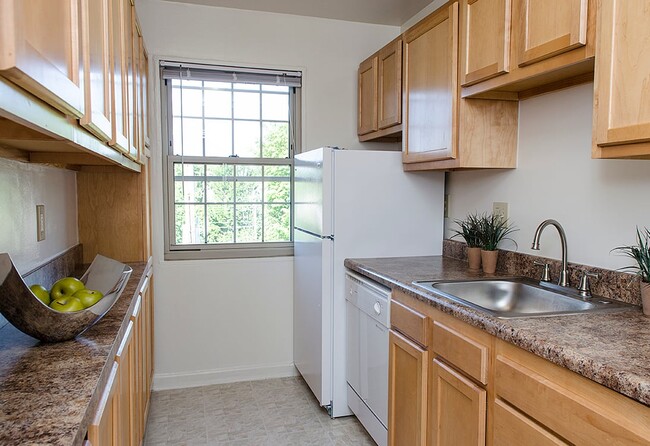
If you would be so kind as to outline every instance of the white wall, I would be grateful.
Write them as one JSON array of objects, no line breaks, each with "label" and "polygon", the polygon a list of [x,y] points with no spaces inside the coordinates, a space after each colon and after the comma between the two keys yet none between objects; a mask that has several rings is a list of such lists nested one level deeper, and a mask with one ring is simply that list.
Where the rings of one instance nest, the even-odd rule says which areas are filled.
[{"label": "white wall", "polygon": [[[8,252],[20,273],[24,274],[78,243],[77,216],[76,172],[33,164],[29,164],[0,158],[0,252]],[[37,243],[36,218],[36,204],[45,204],[46,230],[46,240]]]},{"label": "white wall", "polygon": [[[532,251],[530,247],[536,226],[545,219],[554,218],[562,224],[567,234],[569,261],[612,269],[630,264],[628,259],[609,253],[613,247],[634,243],[635,226],[650,226],[650,160],[592,160],[590,156],[592,120],[593,84],[587,84],[525,100],[520,103],[519,116],[518,168],[510,171],[479,171],[453,172],[449,174],[447,191],[450,195],[450,219],[462,218],[469,212],[491,211],[493,201],[509,202],[509,216],[520,230],[513,235],[519,251],[559,259],[561,250],[557,233],[553,227],[546,228],[541,240],[541,251]],[[512,245],[504,244],[504,249],[515,249]]]},{"label": "white wall", "polygon": [[[155,388],[168,388],[293,374],[292,335],[293,261],[291,257],[260,259],[187,261],[164,262],[163,255],[162,169],[159,138],[160,132],[159,97],[156,93],[153,120],[154,155],[152,194],[156,300],[156,374],[154,384]],[[181,58],[185,60],[294,69],[303,71],[303,146],[310,149],[329,144],[352,148],[386,148],[378,144],[359,144],[356,134],[356,75],[359,62],[399,34],[399,28],[303,17],[180,4],[155,0],[138,0],[137,7],[145,39],[151,58]]]},{"label": "white wall", "polygon": [[428,5],[419,12],[405,22],[401,27],[401,31],[402,33],[408,29],[427,16],[435,11],[447,2],[449,0],[434,0]]}]

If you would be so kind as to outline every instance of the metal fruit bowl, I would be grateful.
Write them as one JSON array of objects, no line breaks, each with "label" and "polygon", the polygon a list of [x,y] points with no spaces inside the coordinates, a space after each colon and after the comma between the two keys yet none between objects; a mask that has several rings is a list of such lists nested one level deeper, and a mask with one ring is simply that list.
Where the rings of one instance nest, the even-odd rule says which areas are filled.
[{"label": "metal fruit bowl", "polygon": [[96,256],[88,269],[80,279],[88,289],[98,290],[104,294],[103,298],[93,306],[76,312],[59,312],[46,305],[33,294],[16,269],[9,255],[3,252],[0,256],[0,312],[10,323],[23,332],[37,339],[47,342],[58,342],[73,339],[96,323],[107,313],[117,300],[123,291],[132,272],[132,268],[115,260],[100,255]]}]

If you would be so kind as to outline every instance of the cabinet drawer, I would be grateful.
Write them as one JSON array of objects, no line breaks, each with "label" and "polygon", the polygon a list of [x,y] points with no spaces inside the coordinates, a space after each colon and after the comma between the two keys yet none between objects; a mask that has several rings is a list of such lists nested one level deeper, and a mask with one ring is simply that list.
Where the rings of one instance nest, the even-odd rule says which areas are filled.
[{"label": "cabinet drawer", "polygon": [[[541,358],[522,352],[513,358],[501,354],[497,355],[495,367],[495,390],[498,397],[506,401],[537,422],[574,444],[586,444],[647,445],[650,437],[650,409],[559,367],[549,363],[540,364]],[[526,366],[521,364],[522,359],[526,360]]]},{"label": "cabinet drawer", "polygon": [[428,345],[427,338],[427,318],[426,316],[411,309],[396,301],[392,300],[391,303],[391,327],[396,330],[425,347]]},{"label": "cabinet drawer", "polygon": [[489,348],[490,347],[472,339],[440,321],[434,321],[432,329],[432,347],[435,353],[440,356],[466,374],[483,384],[487,384]]},{"label": "cabinet drawer", "polygon": [[558,438],[536,423],[501,400],[497,399],[494,405],[494,439],[493,444],[503,446],[520,446],[523,438],[528,446],[566,446],[568,444]]}]

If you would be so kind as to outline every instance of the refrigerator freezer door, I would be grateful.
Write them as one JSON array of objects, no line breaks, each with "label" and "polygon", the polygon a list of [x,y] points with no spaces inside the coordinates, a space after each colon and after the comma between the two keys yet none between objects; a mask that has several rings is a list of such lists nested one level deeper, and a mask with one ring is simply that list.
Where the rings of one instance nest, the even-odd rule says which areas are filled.
[{"label": "refrigerator freezer door", "polygon": [[294,363],[301,374],[322,406],[328,406],[332,401],[331,378],[331,363],[332,357],[331,334],[332,325],[331,318],[331,261],[332,241],[308,234],[295,229],[294,234],[294,310],[293,314],[294,328]]},{"label": "refrigerator freezer door", "polygon": [[318,149],[296,156],[294,163],[294,226],[304,230],[313,234],[322,235],[328,235],[323,233],[323,149]]}]

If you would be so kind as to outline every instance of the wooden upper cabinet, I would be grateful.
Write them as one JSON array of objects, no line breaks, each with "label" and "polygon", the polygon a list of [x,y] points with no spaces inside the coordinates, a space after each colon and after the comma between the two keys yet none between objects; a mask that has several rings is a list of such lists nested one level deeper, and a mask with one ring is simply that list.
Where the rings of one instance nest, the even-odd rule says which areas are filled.
[{"label": "wooden upper cabinet", "polygon": [[360,64],[358,74],[358,133],[360,141],[366,141],[382,139],[396,141],[402,129],[402,41],[401,37],[392,41],[383,48]]},{"label": "wooden upper cabinet", "polygon": [[465,65],[462,69],[462,97],[496,98],[516,100],[575,84],[591,81],[593,77],[597,0],[462,0],[463,6],[461,25],[461,59]]},{"label": "wooden upper cabinet", "polygon": [[140,119],[139,123],[141,142],[141,147],[139,161],[144,163],[145,152],[145,148],[150,146],[149,130],[148,111],[148,54],[146,50],[142,36],[140,34],[139,39],[139,71],[140,81],[139,104],[139,112],[138,114]]},{"label": "wooden upper cabinet", "polygon": [[379,51],[377,56],[378,62],[378,125],[379,129],[384,129],[401,123],[402,81],[402,39],[400,38],[395,40]]},{"label": "wooden upper cabinet", "polygon": [[571,50],[580,46],[586,45],[587,31],[587,0],[515,0],[515,11],[514,18],[517,46],[517,65],[522,66],[531,64]]},{"label": "wooden upper cabinet", "polygon": [[598,36],[596,63],[594,98],[593,158],[624,158],[629,157],[650,158],[650,1],[603,0],[599,16],[597,32]]},{"label": "wooden upper cabinet", "polygon": [[83,64],[81,46],[81,6],[79,0],[0,0],[0,74],[66,114],[77,119],[84,114],[84,87]]},{"label": "wooden upper cabinet", "polygon": [[518,106],[516,102],[490,99],[461,99],[459,80],[458,2],[441,8],[404,33],[404,56],[403,165],[405,171],[472,168],[516,168]]},{"label": "wooden upper cabinet", "polygon": [[135,26],[133,16],[134,14],[131,0],[120,0],[124,3],[123,10],[125,15],[124,20],[124,32],[123,36],[125,51],[124,56],[126,72],[126,98],[127,104],[125,109],[127,114],[127,130],[129,144],[128,149],[127,156],[133,159],[137,159],[138,155],[137,150],[137,123],[136,119],[137,109],[136,91],[137,67],[137,57],[134,48],[134,44]]},{"label": "wooden upper cabinet", "polygon": [[124,3],[119,0],[110,2],[110,60],[111,74],[112,132],[112,137],[109,144],[118,150],[127,154],[129,149],[127,111],[126,82],[125,43],[123,36],[125,30],[125,24]]},{"label": "wooden upper cabinet", "polygon": [[149,109],[148,104],[149,99],[148,95],[149,89],[149,58],[148,53],[144,44],[144,39],[141,39],[141,46],[142,56],[141,60],[143,79],[143,106],[142,110],[144,137],[145,146],[150,148],[150,132]]},{"label": "wooden upper cabinet", "polygon": [[456,136],[458,109],[458,78],[457,74],[458,58],[458,4],[454,3],[432,14],[404,33],[404,110],[403,163],[409,163],[457,158]]},{"label": "wooden upper cabinet", "polygon": [[378,76],[377,65],[377,56],[373,56],[360,64],[358,71],[358,135],[364,135],[378,130],[377,107],[377,80]]},{"label": "wooden upper cabinet", "polygon": [[141,161],[144,151],[144,135],[142,117],[142,68],[141,59],[142,55],[140,42],[142,37],[139,23],[135,11],[135,7],[132,5],[132,47],[134,63],[133,67],[134,85],[134,108],[132,124],[134,128],[134,146],[137,151],[136,157],[136,161]]},{"label": "wooden upper cabinet", "polygon": [[511,0],[462,0],[460,17],[461,39],[461,86],[467,86],[509,72],[511,29]]},{"label": "wooden upper cabinet", "polygon": [[82,0],[82,37],[84,60],[85,112],[79,123],[104,142],[111,141],[112,135],[111,75],[110,57],[109,8],[108,0]]}]

